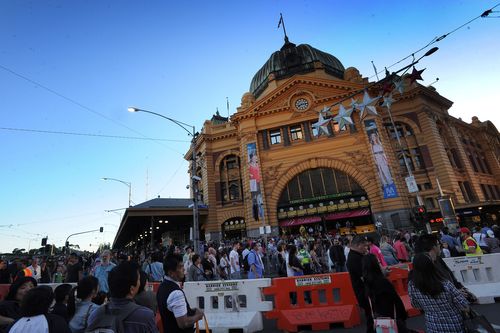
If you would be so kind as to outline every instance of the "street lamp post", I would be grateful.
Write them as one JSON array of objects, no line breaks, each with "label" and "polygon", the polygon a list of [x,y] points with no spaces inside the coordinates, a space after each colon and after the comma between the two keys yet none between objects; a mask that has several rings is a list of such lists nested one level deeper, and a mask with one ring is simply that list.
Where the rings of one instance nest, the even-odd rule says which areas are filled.
[{"label": "street lamp post", "polygon": [[129,107],[128,110],[130,112],[143,112],[152,114],[160,117],[170,121],[174,123],[183,129],[192,137],[191,144],[190,148],[192,153],[191,174],[191,186],[193,198],[193,233],[194,249],[195,253],[199,253],[199,231],[198,196],[198,182],[200,179],[196,175],[196,137],[195,126],[187,124],[163,115],[152,111],[147,110],[134,107]]},{"label": "street lamp post", "polygon": [[113,178],[104,177],[100,179],[104,181],[106,181],[111,180],[109,181],[114,181],[119,182],[127,186],[129,190],[128,195],[129,208],[130,206],[131,208],[131,182],[127,182],[119,179]]}]

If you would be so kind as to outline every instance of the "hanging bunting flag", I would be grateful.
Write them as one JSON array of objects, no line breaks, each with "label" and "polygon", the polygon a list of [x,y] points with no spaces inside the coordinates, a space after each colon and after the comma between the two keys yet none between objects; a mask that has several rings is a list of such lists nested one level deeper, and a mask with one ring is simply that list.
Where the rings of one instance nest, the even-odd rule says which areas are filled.
[{"label": "hanging bunting flag", "polygon": [[405,87],[404,86],[404,80],[400,78],[394,81],[395,88],[393,88],[401,94],[405,93],[404,92]]},{"label": "hanging bunting flag", "polygon": [[342,104],[340,104],[339,107],[339,111],[338,115],[333,118],[339,125],[339,129],[342,130],[346,125],[347,124],[351,124],[352,126],[353,122],[351,116],[353,110],[351,109],[346,110]]},{"label": "hanging bunting flag", "polygon": [[318,122],[312,124],[312,127],[316,129],[317,132],[316,135],[318,138],[322,132],[328,136],[330,135],[330,130],[329,132],[328,124],[330,121],[330,119],[325,119],[323,115],[323,111],[322,111],[320,112],[319,113],[319,117]]},{"label": "hanging bunting flag", "polygon": [[390,109],[392,105],[395,101],[392,97],[392,93],[387,96],[384,96],[383,99],[384,100],[382,104],[382,106],[384,106]]},{"label": "hanging bunting flag", "polygon": [[365,90],[363,98],[363,100],[359,105],[358,103],[358,108],[360,111],[360,119],[364,118],[366,112],[366,114],[378,115],[376,108],[373,104],[381,97],[371,98],[366,90]]},{"label": "hanging bunting flag", "polygon": [[319,112],[325,116],[331,116],[332,114],[330,110],[331,110],[331,107],[326,106]]},{"label": "hanging bunting flag", "polygon": [[359,104],[357,100],[358,99],[351,98],[351,103],[350,105],[353,111],[357,110],[359,105]]},{"label": "hanging bunting flag", "polygon": [[408,75],[408,77],[410,80],[410,84],[417,81],[418,80],[423,80],[422,76],[421,75],[425,69],[421,70],[417,70],[414,66],[412,72],[412,73]]},{"label": "hanging bunting flag", "polygon": [[391,93],[393,89],[393,82],[391,81],[386,81],[382,86],[382,95],[385,95],[387,93]]}]

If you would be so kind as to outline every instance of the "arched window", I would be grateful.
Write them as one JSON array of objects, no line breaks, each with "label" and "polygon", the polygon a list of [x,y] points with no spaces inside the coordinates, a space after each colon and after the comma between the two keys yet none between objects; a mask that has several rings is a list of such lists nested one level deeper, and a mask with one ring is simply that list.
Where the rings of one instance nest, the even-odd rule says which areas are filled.
[{"label": "arched window", "polygon": [[388,126],[389,135],[391,139],[395,140],[397,139],[396,134],[397,130],[397,134],[399,134],[400,139],[401,138],[407,137],[414,136],[414,133],[412,128],[408,125],[400,122],[396,122],[395,125],[396,125],[396,132],[395,130],[394,130],[393,126]]},{"label": "arched window", "polygon": [[238,156],[234,155],[229,155],[224,158],[220,164],[220,180],[221,198],[223,203],[242,200],[242,185],[240,167],[240,160]]},{"label": "arched window", "polygon": [[329,168],[316,168],[304,171],[289,181],[282,193],[279,200],[279,205],[285,205],[295,201],[312,200],[325,200],[329,198],[357,195],[367,195],[361,187],[354,179],[347,174],[341,171]]},{"label": "arched window", "polygon": [[[413,171],[425,168],[419,147],[418,146],[412,127],[410,125],[400,122],[396,122],[396,131],[393,126],[387,127],[388,134],[396,148],[396,156],[399,162],[400,168],[405,174],[407,170],[404,158],[408,163],[408,167]],[[397,141],[397,134],[405,147],[409,147],[402,152]]]}]

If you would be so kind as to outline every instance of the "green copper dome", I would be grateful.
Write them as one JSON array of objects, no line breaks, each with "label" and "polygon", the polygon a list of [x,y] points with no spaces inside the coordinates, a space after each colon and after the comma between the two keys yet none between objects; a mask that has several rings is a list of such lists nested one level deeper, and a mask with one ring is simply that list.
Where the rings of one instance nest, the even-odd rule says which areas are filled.
[{"label": "green copper dome", "polygon": [[320,62],[323,66],[325,72],[338,78],[343,79],[344,73],[344,67],[340,61],[332,55],[319,50],[307,44],[301,44],[297,46],[286,39],[285,43],[279,51],[274,52],[271,56],[258,72],[254,76],[251,82],[250,91],[256,98],[267,88],[269,74],[274,74],[276,80],[287,78],[297,74],[302,74],[315,71],[315,67],[314,62]]}]

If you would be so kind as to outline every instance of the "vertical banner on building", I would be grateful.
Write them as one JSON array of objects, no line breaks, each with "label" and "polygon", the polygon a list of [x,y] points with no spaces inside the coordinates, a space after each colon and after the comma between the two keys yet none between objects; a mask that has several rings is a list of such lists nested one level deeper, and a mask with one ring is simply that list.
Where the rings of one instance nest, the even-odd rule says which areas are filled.
[{"label": "vertical banner on building", "polygon": [[384,199],[398,197],[397,191],[391,172],[389,168],[388,161],[383,148],[379,135],[376,123],[374,120],[366,120],[364,123],[371,147],[378,173],[379,178],[382,184]]},{"label": "vertical banner on building", "polygon": [[252,210],[254,219],[258,220],[264,217],[264,211],[262,195],[261,188],[261,177],[259,161],[257,154],[257,150],[256,143],[248,143],[247,146],[248,167],[249,173],[250,190],[252,199]]}]

